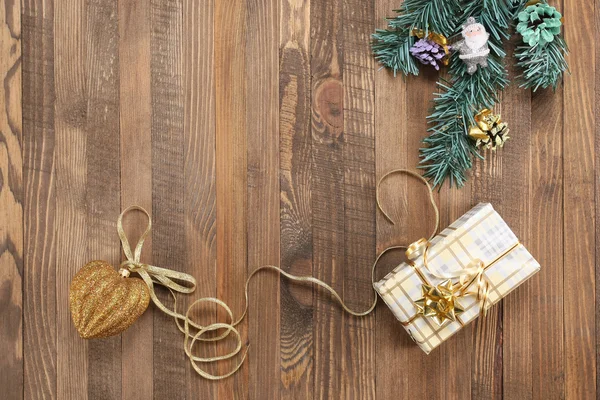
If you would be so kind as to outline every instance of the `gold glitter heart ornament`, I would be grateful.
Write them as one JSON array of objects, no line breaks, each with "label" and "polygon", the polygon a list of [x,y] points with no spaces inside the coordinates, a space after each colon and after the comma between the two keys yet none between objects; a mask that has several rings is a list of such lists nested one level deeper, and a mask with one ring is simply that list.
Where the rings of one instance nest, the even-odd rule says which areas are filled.
[{"label": "gold glitter heart ornament", "polygon": [[149,289],[142,279],[129,277],[129,271],[125,270],[120,274],[108,263],[104,261],[92,261],[79,270],[71,282],[69,293],[69,300],[72,318],[75,326],[81,337],[87,339],[108,337],[119,334],[129,327],[142,315],[149,305],[150,297]]}]

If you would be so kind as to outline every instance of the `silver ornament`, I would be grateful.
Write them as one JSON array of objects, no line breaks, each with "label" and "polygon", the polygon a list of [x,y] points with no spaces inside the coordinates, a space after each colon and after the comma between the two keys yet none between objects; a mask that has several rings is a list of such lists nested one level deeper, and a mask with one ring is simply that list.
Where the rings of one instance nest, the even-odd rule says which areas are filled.
[{"label": "silver ornament", "polygon": [[479,67],[487,67],[488,65],[487,59],[490,51],[488,45],[489,34],[483,25],[477,22],[475,18],[469,17],[466,22],[462,27],[462,33],[463,39],[452,46],[453,49],[460,52],[459,58],[467,65],[467,72],[471,75],[475,73]]}]

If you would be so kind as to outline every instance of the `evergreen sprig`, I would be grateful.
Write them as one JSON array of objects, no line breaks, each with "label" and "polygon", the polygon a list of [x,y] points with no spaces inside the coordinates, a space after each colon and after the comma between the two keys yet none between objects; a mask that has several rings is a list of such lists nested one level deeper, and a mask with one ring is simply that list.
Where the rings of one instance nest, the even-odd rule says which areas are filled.
[{"label": "evergreen sprig", "polygon": [[515,51],[515,56],[517,60],[516,66],[523,72],[516,78],[520,81],[520,87],[535,91],[540,88],[544,89],[551,87],[555,90],[560,82],[564,73],[568,71],[568,66],[565,57],[568,52],[567,44],[562,37],[557,37],[551,42],[547,44],[541,49],[539,46],[531,47],[525,44],[517,47]]},{"label": "evergreen sprig", "polygon": [[394,11],[399,14],[393,18],[388,19],[388,29],[378,29],[372,36],[372,47],[375,58],[380,64],[392,70],[395,76],[399,71],[405,75],[418,75],[419,69],[409,51],[414,44],[415,38],[412,34],[413,29],[423,30],[426,34],[432,31],[448,37],[455,31],[458,19],[462,12],[460,1],[456,0],[405,0],[401,7]]},{"label": "evergreen sprig", "polygon": [[452,55],[449,72],[451,79],[447,81],[442,79],[438,84],[442,90],[435,95],[433,111],[428,118],[431,125],[430,134],[423,142],[428,146],[420,149],[421,157],[420,168],[424,169],[424,176],[432,180],[433,186],[439,186],[448,178],[451,185],[464,186],[467,171],[472,168],[472,157],[480,157],[474,142],[468,135],[468,128],[475,123],[473,116],[483,108],[492,108],[497,101],[499,92],[508,85],[508,73],[502,61],[506,55],[501,41],[509,37],[508,29],[513,16],[512,3],[508,0],[485,0],[466,2],[461,17],[463,23],[469,16],[473,16],[488,29],[490,36],[488,43],[490,50],[487,68],[480,68],[472,75],[468,75],[466,65],[460,59],[456,53]]}]

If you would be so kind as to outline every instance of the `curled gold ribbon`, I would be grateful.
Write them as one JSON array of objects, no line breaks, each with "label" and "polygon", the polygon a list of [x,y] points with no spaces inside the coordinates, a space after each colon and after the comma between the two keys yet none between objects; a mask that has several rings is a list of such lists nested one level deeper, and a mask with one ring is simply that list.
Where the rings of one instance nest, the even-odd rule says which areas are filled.
[{"label": "curled gold ribbon", "polygon": [[[151,229],[152,224],[150,215],[145,209],[139,206],[130,206],[122,212],[117,221],[117,229],[126,258],[121,264],[121,273],[137,272],[148,287],[152,301],[160,310],[174,318],[178,328],[184,335],[184,350],[194,370],[201,376],[210,380],[219,380],[229,377],[238,371],[246,359],[248,348],[247,346],[240,360],[232,370],[222,375],[214,375],[205,371],[199,364],[215,362],[232,358],[239,354],[242,348],[242,338],[236,327],[246,316],[248,309],[248,298],[249,284],[252,277],[260,271],[265,270],[276,271],[288,279],[296,282],[316,284],[327,291],[340,305],[346,312],[354,316],[361,317],[370,314],[375,308],[377,301],[377,296],[375,292],[373,301],[369,308],[363,311],[354,311],[348,307],[337,292],[328,284],[311,276],[297,276],[289,273],[276,266],[270,265],[261,266],[253,271],[248,277],[245,284],[245,305],[242,315],[234,321],[233,313],[229,306],[220,299],[212,297],[205,297],[194,301],[189,307],[185,315],[177,312],[177,298],[176,293],[192,293],[196,286],[196,281],[191,275],[184,273],[139,262],[143,244]],[[148,219],[147,228],[141,236],[133,252],[124,231],[122,222],[124,214],[133,210],[138,210],[145,214]],[[200,357],[193,354],[193,347],[200,342],[214,342],[227,338],[230,334],[234,335],[237,343],[236,348],[227,354],[211,357]],[[217,322],[204,326],[197,323],[190,316],[193,309],[203,303],[213,303],[225,310],[228,317],[228,322]],[[174,300],[174,306],[172,310],[165,306],[155,293],[155,284],[167,287]],[[389,251],[400,248],[405,246],[391,246],[382,251],[377,257],[372,267],[371,278],[374,282],[375,267],[382,256]],[[205,337],[205,333],[224,330],[220,335],[213,337]]]},{"label": "curled gold ribbon", "polygon": [[[238,363],[228,372],[222,375],[213,375],[204,370],[200,365],[233,358],[242,351],[242,339],[240,333],[236,328],[247,315],[249,285],[251,278],[260,271],[267,270],[274,271],[294,282],[315,284],[328,292],[347,313],[357,317],[368,316],[374,309],[377,302],[377,295],[374,291],[374,298],[370,306],[365,311],[355,311],[349,308],[338,293],[328,284],[311,276],[295,276],[274,265],[264,265],[254,270],[248,277],[245,283],[245,304],[241,316],[236,320],[230,307],[220,299],[212,297],[205,297],[195,300],[183,315],[177,311],[177,293],[193,293],[196,287],[196,280],[188,274],[143,263],[140,260],[144,242],[151,230],[152,224],[150,214],[143,208],[135,205],[126,208],[117,219],[117,229],[126,259],[121,264],[121,273],[125,276],[132,272],[138,273],[148,287],[152,301],[161,311],[174,318],[177,326],[184,336],[184,351],[195,371],[204,378],[211,380],[219,380],[231,376],[241,368],[247,356],[248,347],[246,347]],[[133,253],[123,227],[123,217],[127,212],[139,209],[148,219],[147,228],[138,240]],[[202,342],[215,342],[224,339],[233,334],[237,343],[236,347],[229,353],[212,357],[200,357],[193,354],[194,346]],[[223,309],[227,316],[228,322],[216,322],[204,326],[194,321],[191,316],[193,309],[204,303],[212,303]],[[405,173],[420,179],[428,188],[430,200],[436,215],[435,226],[431,238],[435,235],[439,226],[439,212],[435,202],[431,185],[420,175],[407,169],[396,169],[385,174],[377,183],[376,192],[377,207],[391,223],[393,219],[382,209],[379,197],[379,189],[382,181],[390,175],[396,173]],[[382,256],[391,250],[404,249],[414,257],[422,250],[417,246],[391,246],[382,251],[376,258],[371,269],[371,281],[375,281],[375,268]],[[155,284],[166,287],[175,301],[172,310],[163,304],[155,293]],[[207,332],[224,331],[216,336],[206,336]],[[423,243],[429,243],[425,238]]]},{"label": "curled gold ribbon", "polygon": [[[389,215],[383,208],[381,204],[379,193],[379,189],[383,180],[384,180],[393,174],[402,173],[407,174],[414,177],[418,179],[425,185],[428,190],[429,200],[431,204],[435,214],[435,225],[432,233],[429,238],[430,240],[434,237],[437,232],[439,228],[439,224],[440,220],[439,215],[439,211],[433,194],[433,190],[431,186],[427,180],[417,173],[410,170],[404,169],[395,169],[388,172],[381,177],[378,182],[376,188],[376,202],[379,210],[384,216],[391,224],[396,224]],[[412,246],[412,244],[408,246],[399,246],[407,249]]]}]

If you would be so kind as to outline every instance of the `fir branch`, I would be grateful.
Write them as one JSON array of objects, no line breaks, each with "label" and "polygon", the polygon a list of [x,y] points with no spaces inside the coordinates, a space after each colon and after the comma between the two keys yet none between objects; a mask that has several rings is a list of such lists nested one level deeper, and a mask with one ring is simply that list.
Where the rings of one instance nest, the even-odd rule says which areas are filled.
[{"label": "fir branch", "polygon": [[[466,3],[462,17],[463,21],[472,15],[484,25],[490,34],[488,43],[490,50],[487,68],[480,68],[472,75],[467,74],[467,68],[456,53],[452,55],[449,72],[451,77],[450,82],[442,80],[438,83],[442,92],[435,94],[433,111],[428,119],[432,126],[428,130],[431,134],[423,140],[427,147],[420,149],[421,157],[420,168],[425,169],[424,176],[432,180],[433,186],[441,186],[446,179],[450,179],[450,185],[464,186],[467,171],[472,168],[472,157],[480,157],[474,142],[468,135],[468,128],[474,124],[473,116],[483,108],[492,108],[498,100],[499,91],[508,85],[508,74],[503,62],[505,56],[502,41],[509,37],[508,29],[513,17],[513,3],[509,0],[484,0]],[[454,34],[459,35],[460,26]]]},{"label": "fir branch", "polygon": [[517,78],[520,82],[520,87],[533,90],[535,92],[539,88],[544,89],[550,87],[556,89],[564,73],[569,71],[565,57],[568,52],[567,45],[562,37],[557,37],[541,49],[539,46],[531,47],[525,44],[516,48],[515,52],[515,56],[517,60],[516,66],[521,69],[522,73]]},{"label": "fir branch", "polygon": [[396,77],[398,71],[405,75],[418,75],[419,71],[416,63],[409,50],[414,45],[414,37],[410,36],[407,30],[393,30],[377,29],[373,36],[372,49],[376,60],[383,66],[391,69]]},{"label": "fir branch", "polygon": [[458,21],[458,17],[462,10],[458,0],[405,0],[400,9],[395,10],[399,15],[388,22],[389,27],[395,29],[423,29],[425,33],[434,32],[439,33],[447,37],[455,31]]},{"label": "fir branch", "polygon": [[372,36],[372,47],[376,60],[385,67],[392,69],[395,76],[399,70],[405,75],[411,74],[418,75],[418,67],[409,51],[416,39],[411,35],[413,29],[421,29],[426,33],[433,32],[440,33],[447,37],[455,31],[458,17],[461,13],[461,7],[458,0],[405,0],[399,9],[394,11],[399,14],[394,18],[388,19],[388,29],[378,29]]}]

